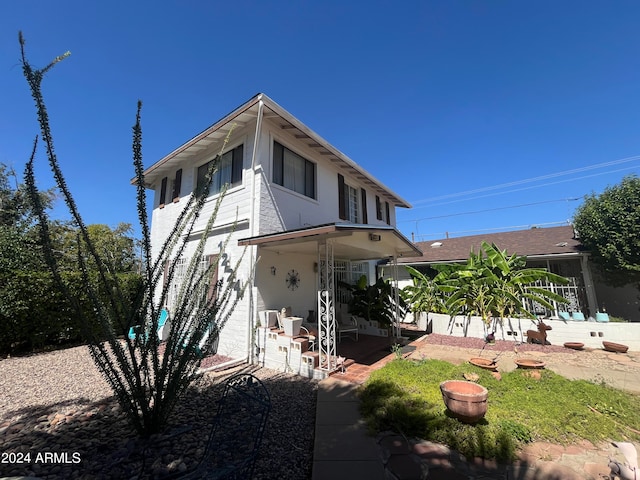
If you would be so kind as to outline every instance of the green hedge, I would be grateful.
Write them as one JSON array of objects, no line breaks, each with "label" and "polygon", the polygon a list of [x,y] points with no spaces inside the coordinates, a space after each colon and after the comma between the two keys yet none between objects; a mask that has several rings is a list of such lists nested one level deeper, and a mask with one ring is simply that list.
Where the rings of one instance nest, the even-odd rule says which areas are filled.
[{"label": "green hedge", "polygon": [[[86,342],[92,334],[98,339],[105,338],[99,323],[81,325],[70,304],[54,283],[52,276],[49,272],[32,272],[14,271],[0,273],[0,353],[5,354],[17,351],[32,351],[66,342]],[[72,294],[80,299],[86,318],[91,319],[95,318],[91,304],[87,294],[88,287],[78,272],[64,273],[63,278]],[[126,298],[133,299],[141,284],[141,277],[136,274],[119,274],[118,279]],[[128,321],[119,326],[112,325],[118,335],[125,334],[128,327]],[[106,295],[101,300],[106,304],[107,300]]]}]

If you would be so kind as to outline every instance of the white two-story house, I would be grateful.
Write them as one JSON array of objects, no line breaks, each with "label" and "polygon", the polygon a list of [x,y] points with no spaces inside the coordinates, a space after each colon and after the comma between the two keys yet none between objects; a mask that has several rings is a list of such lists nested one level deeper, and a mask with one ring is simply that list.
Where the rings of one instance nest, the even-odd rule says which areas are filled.
[{"label": "white two-story house", "polygon": [[[265,360],[265,341],[256,338],[257,326],[267,327],[265,311],[291,307],[292,315],[318,322],[317,367],[326,370],[333,369],[337,346],[335,328],[336,280],[352,281],[364,274],[375,281],[375,261],[422,254],[395,227],[395,207],[410,208],[408,203],[264,94],[258,94],[144,171],[146,187],[155,191],[151,232],[152,244],[156,252],[171,230],[187,198],[202,185],[210,161],[223,149],[222,159],[203,218],[203,227],[216,202],[219,190],[226,184],[227,189],[206,247],[206,256],[219,261],[218,276],[223,283],[230,267],[244,251],[244,258],[237,274],[241,280],[252,279],[251,284],[220,335],[218,350],[220,354],[252,362]],[[290,354],[290,349],[281,338],[278,351],[284,356]],[[284,363],[289,367],[300,360],[288,358]],[[231,234],[224,252],[219,249]]]}]

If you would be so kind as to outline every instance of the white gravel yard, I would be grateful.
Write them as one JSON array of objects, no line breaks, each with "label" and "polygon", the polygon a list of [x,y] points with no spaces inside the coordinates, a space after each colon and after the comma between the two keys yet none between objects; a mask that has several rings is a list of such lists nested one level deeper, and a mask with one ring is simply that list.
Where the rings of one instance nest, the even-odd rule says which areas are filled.
[{"label": "white gravel yard", "polygon": [[[30,462],[0,462],[0,476],[35,476],[46,479],[71,478],[115,479],[136,477],[143,468],[142,478],[160,478],[170,469],[186,469],[194,465],[202,454],[206,436],[224,380],[234,373],[244,371],[252,373],[264,382],[271,395],[272,407],[254,477],[258,479],[310,479],[313,450],[317,382],[281,372],[244,365],[220,372],[209,372],[176,409],[166,433],[144,441],[137,438],[94,364],[86,347],[76,347],[59,351],[0,360],[0,453],[8,460],[30,453]],[[36,455],[52,452],[60,455],[54,463],[35,462]],[[187,431],[178,437],[169,437],[179,429]]]},{"label": "white gravel yard", "polygon": [[95,366],[86,347],[76,347],[68,349],[21,357],[8,358],[0,361],[0,424],[20,416],[18,412],[26,408],[42,405],[63,404],[61,412],[73,409],[75,405],[98,401],[112,396],[112,392]]}]

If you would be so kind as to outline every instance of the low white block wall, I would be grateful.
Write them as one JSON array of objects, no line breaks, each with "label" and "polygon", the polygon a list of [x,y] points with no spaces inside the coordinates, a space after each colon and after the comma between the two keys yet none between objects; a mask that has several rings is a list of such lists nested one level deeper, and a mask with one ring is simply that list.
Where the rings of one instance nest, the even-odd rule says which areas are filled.
[{"label": "low white block wall", "polygon": [[[608,341],[627,345],[631,351],[640,351],[640,323],[631,323],[576,321],[566,321],[558,319],[543,319],[544,323],[553,328],[547,332],[547,341],[554,345],[562,345],[566,342],[580,342],[591,348],[602,348],[602,341]],[[467,317],[457,316],[452,318],[448,315],[429,313],[428,318],[432,333],[448,335],[484,338],[486,334],[491,332],[491,327],[486,326],[480,317],[471,317],[470,321]],[[527,342],[526,331],[531,330],[537,330],[535,321],[527,319],[504,319],[502,325],[497,324],[495,334],[496,339],[523,342]]]}]

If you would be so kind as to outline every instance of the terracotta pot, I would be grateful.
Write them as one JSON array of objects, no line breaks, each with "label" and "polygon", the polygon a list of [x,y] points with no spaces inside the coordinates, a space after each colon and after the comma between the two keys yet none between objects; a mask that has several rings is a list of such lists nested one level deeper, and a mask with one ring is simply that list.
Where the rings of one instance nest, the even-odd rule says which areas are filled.
[{"label": "terracotta pot", "polygon": [[584,345],[584,343],[578,342],[566,342],[565,344],[564,342],[564,347],[576,350],[580,350],[583,349]]},{"label": "terracotta pot", "polygon": [[612,352],[621,353],[626,353],[629,347],[626,345],[621,344],[612,342],[604,341],[602,341],[604,350]]},{"label": "terracotta pot", "polygon": [[485,369],[493,371],[497,371],[497,364],[492,360],[478,357],[474,357],[469,360],[469,364],[470,363],[475,366]]},{"label": "terracotta pot", "polygon": [[545,367],[545,362],[540,360],[528,358],[523,358],[519,359],[516,359],[515,362],[518,368],[529,369],[541,369]]},{"label": "terracotta pot", "polygon": [[474,423],[483,418],[487,410],[487,406],[488,390],[484,387],[473,382],[458,380],[450,380],[441,383],[440,388],[444,402],[448,410],[457,418],[463,422],[468,423]]}]

